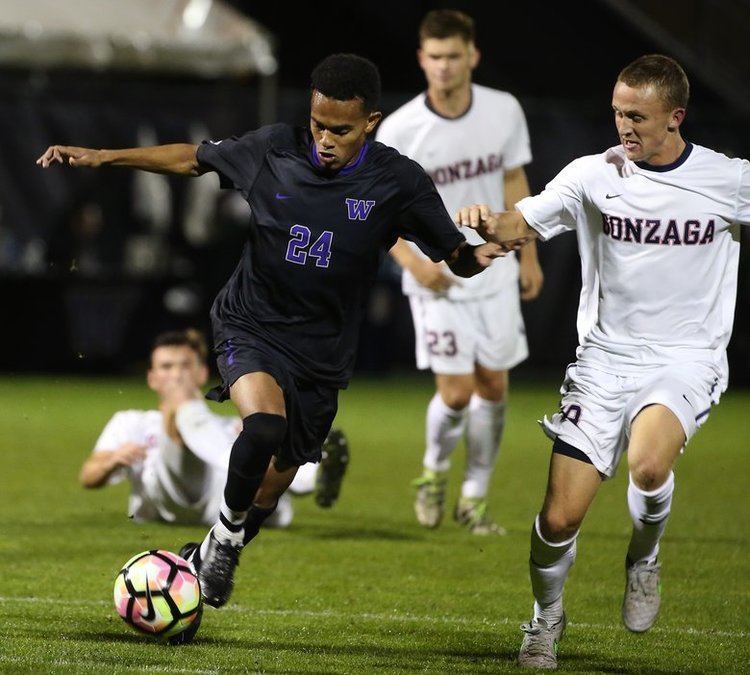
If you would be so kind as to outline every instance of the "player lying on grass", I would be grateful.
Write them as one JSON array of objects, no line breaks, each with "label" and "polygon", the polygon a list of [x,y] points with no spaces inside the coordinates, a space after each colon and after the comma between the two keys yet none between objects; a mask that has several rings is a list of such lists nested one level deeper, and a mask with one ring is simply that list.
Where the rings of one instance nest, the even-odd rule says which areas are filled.
[{"label": "player lying on grass", "polygon": [[556,668],[556,644],[564,631],[563,586],[576,554],[576,537],[585,515],[603,480],[611,477],[626,450],[630,477],[626,498],[634,527],[625,560],[626,586],[621,615],[627,628],[638,633],[651,628],[660,608],[659,542],[667,524],[675,484],[673,465],[686,444],[704,422],[729,382],[726,349],[731,333],[736,293],[739,246],[735,225],[750,225],[750,162],[723,155],[682,139],[681,131],[690,89],[684,71],[673,59],[652,54],[635,60],[618,75],[611,104],[620,144],[600,154],[573,160],[539,195],[520,200],[515,211],[492,215],[486,206],[463,209],[457,218],[510,250],[535,236],[545,241],[568,230],[577,232],[583,279],[578,318],[580,343],[576,361],[566,372],[560,409],[542,428],[554,441],[545,501],[532,527],[530,569],[535,604],[532,620],[522,627],[525,634],[519,657],[521,665],[534,668]]},{"label": "player lying on grass", "polygon": [[303,129],[280,123],[224,140],[120,150],[101,150],[51,145],[37,162],[44,168],[60,162],[78,167],[123,166],[190,177],[216,170],[224,187],[239,190],[252,207],[247,240],[240,262],[214,303],[211,314],[222,385],[212,393],[219,400],[232,399],[242,417],[242,430],[232,447],[219,518],[199,546],[185,548],[198,571],[206,603],[221,607],[229,598],[241,549],[254,538],[303,463],[321,460],[321,447],[336,414],[338,393],[350,380],[363,308],[383,250],[389,249],[399,236],[415,242],[434,261],[446,260],[456,274],[469,277],[482,271],[500,252],[496,244],[469,245],[448,214],[431,180],[419,165],[382,144],[366,140],[379,121],[380,76],[374,64],[356,55],[338,54],[324,59],[312,72],[309,128]]},{"label": "player lying on grass", "polygon": [[[203,336],[195,330],[166,332],[156,337],[151,351],[147,382],[158,398],[158,408],[154,410],[127,410],[116,413],[103,430],[92,453],[83,464],[80,474],[81,484],[87,488],[96,488],[128,479],[132,485],[127,515],[137,521],[156,521],[185,524],[213,524],[218,516],[231,448],[241,429],[241,421],[236,418],[216,415],[209,410],[199,391],[208,379],[207,348]],[[316,502],[330,506],[337,497],[343,473],[339,464],[348,460],[348,448],[341,433],[333,430],[323,445],[329,461],[318,472],[315,464],[303,464],[289,489],[298,496],[316,490]],[[291,500],[285,493],[279,501],[278,509],[264,524],[274,527],[287,527],[294,514]]]},{"label": "player lying on grass", "polygon": [[[414,507],[420,525],[437,528],[443,517],[450,457],[461,436],[465,434],[466,458],[464,478],[454,512],[455,519],[475,535],[504,534],[505,530],[487,515],[487,495],[504,428],[509,369],[526,359],[528,350],[519,297],[519,280],[526,301],[539,294],[543,279],[534,240],[520,250],[518,263],[514,254],[495,261],[486,272],[469,280],[460,280],[443,265],[434,263],[405,241],[399,241],[390,252],[403,268],[403,292],[409,296],[414,325],[418,368],[433,370],[437,390],[427,408],[423,474],[413,482],[417,490]],[[530,194],[523,166],[532,160],[524,112],[511,94],[471,83],[472,73],[480,58],[474,40],[474,22],[468,15],[452,10],[435,10],[427,14],[419,28],[419,62],[427,80],[427,89],[386,118],[378,129],[378,139],[414,159],[432,176],[449,213],[469,203],[487,203],[501,209]],[[483,241],[476,233],[467,228],[462,232],[471,244]]]}]

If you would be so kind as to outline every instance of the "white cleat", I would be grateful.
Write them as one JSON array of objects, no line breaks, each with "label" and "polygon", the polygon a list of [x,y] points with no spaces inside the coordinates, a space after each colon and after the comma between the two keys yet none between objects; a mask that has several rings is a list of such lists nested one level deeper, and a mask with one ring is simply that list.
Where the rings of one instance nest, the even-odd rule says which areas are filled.
[{"label": "white cleat", "polygon": [[566,624],[566,617],[564,612],[562,618],[550,627],[544,619],[533,619],[527,624],[521,625],[521,630],[525,633],[518,657],[518,665],[523,668],[530,669],[557,669],[557,660],[558,644],[562,639]]},{"label": "white cleat", "polygon": [[643,561],[630,565],[626,564],[626,585],[622,608],[622,616],[624,624],[630,631],[639,633],[649,630],[656,621],[660,608],[661,597],[660,566],[658,562]]}]

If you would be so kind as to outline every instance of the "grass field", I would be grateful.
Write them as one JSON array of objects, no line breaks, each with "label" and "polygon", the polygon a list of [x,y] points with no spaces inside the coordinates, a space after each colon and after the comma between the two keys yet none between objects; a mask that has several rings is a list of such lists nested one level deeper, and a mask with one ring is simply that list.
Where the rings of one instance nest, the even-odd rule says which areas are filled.
[{"label": "grass field", "polygon": [[[409,480],[418,474],[422,445],[423,410],[430,395],[429,379],[358,380],[342,397],[338,422],[350,436],[354,456],[340,502],[330,511],[319,510],[310,499],[296,499],[296,519],[288,531],[265,531],[243,555],[231,604],[219,611],[208,608],[195,644],[176,649],[139,637],[114,614],[110,589],[118,566],[137,551],[157,547],[177,550],[183,542],[203,535],[199,528],[132,524],[125,516],[127,486],[121,485],[101,491],[83,491],[76,483],[77,470],[109,416],[120,408],[152,407],[153,401],[140,380],[0,379],[0,529],[0,672],[270,672],[303,673],[438,672],[444,673],[512,671],[521,635],[517,625],[528,618],[531,601],[527,570],[529,528],[542,496],[550,446],[533,421],[557,404],[556,383],[514,387],[506,435],[491,498],[491,508],[510,534],[492,539],[473,537],[448,520],[437,532],[420,529],[413,520]],[[625,501],[626,470],[604,486],[580,536],[578,558],[565,593],[570,626],[560,651],[561,671],[750,672],[750,466],[747,443],[750,426],[750,391],[729,392],[679,462],[673,515],[662,547],[664,607],[656,627],[646,635],[630,635],[619,623],[624,554],[630,527]],[[450,491],[451,504],[456,497],[461,461],[457,454]]]}]

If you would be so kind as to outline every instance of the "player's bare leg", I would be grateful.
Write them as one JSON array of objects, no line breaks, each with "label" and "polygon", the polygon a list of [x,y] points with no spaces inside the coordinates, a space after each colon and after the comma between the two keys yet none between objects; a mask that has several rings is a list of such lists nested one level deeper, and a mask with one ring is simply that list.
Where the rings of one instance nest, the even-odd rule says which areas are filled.
[{"label": "player's bare leg", "polygon": [[447,478],[446,474],[450,464],[450,456],[464,431],[467,410],[474,387],[474,378],[472,374],[464,375],[436,374],[435,378],[437,390],[428,407],[426,419],[426,448],[423,460],[423,474],[412,483],[417,490],[414,507],[418,522],[424,527],[433,528],[439,526],[443,516]]},{"label": "player's bare leg", "polygon": [[474,391],[470,401],[466,425],[466,446],[467,454],[465,475],[461,490],[461,495],[456,507],[455,516],[458,522],[465,525],[474,535],[505,534],[505,529],[491,520],[487,512],[487,495],[491,478],[498,455],[505,421],[505,401],[508,384],[508,372],[488,369],[478,363],[475,366]]},{"label": "player's bare leg", "polygon": [[576,539],[581,523],[601,484],[601,477],[593,465],[558,453],[552,453],[546,494],[543,506],[534,523],[531,536],[530,577],[535,600],[533,617],[530,622],[520,627],[525,634],[518,658],[519,665],[526,668],[543,669],[553,669],[557,667],[557,645],[562,637],[566,621],[562,603],[563,586],[576,555]]},{"label": "player's bare leg", "polygon": [[633,522],[633,531],[626,559],[626,586],[622,610],[623,621],[628,629],[635,632],[645,632],[655,623],[659,611],[661,595],[660,566],[657,560],[660,540],[664,532],[670,511],[674,484],[673,465],[685,442],[685,433],[681,424],[673,412],[663,405],[651,405],[641,410],[632,423],[628,455],[630,478],[628,490],[628,504]]},{"label": "player's bare leg", "polygon": [[[275,379],[266,373],[258,372],[244,375],[231,385],[230,395],[243,420],[243,429],[233,446],[219,519],[191,558],[197,568],[204,598],[207,603],[217,607],[226,603],[232,591],[234,570],[238,562],[240,552],[245,543],[245,524],[251,514],[256,493],[268,474],[272,456],[276,453],[286,434],[285,403],[283,393]],[[272,474],[264,498],[266,504],[282,486],[286,489],[294,474],[289,467],[278,475]],[[249,529],[262,522],[274,510],[270,508],[254,512]]]}]

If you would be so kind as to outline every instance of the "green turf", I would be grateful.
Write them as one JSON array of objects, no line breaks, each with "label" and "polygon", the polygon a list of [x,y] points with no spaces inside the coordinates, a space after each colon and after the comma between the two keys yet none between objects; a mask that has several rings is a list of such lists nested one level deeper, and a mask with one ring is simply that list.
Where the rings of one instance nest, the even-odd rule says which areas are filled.
[{"label": "green turf", "polygon": [[[7,672],[214,672],[237,671],[326,673],[413,672],[493,672],[511,670],[520,639],[518,624],[528,618],[531,600],[527,576],[528,532],[542,495],[550,446],[533,421],[557,404],[556,384],[514,386],[503,451],[493,485],[491,508],[510,533],[505,538],[474,538],[448,520],[438,531],[424,531],[413,521],[409,480],[418,474],[422,443],[423,411],[431,393],[429,379],[358,380],[342,397],[338,422],[349,434],[354,456],[340,502],[330,511],[319,510],[310,499],[295,499],[296,517],[289,531],[265,531],[243,555],[232,603],[221,611],[208,608],[195,644],[176,649],[139,637],[114,614],[110,591],[118,566],[135,553],[153,546],[177,550],[184,541],[202,536],[200,528],[133,524],[125,518],[126,485],[86,492],[76,485],[77,470],[109,416],[118,409],[153,405],[141,381],[0,378],[0,532],[0,670]],[[750,669],[750,518],[748,446],[750,392],[729,392],[679,462],[673,514],[662,549],[664,592],[663,612],[654,630],[642,636],[630,635],[619,623],[624,553],[630,527],[625,502],[625,471],[604,487],[580,535],[578,560],[565,593],[571,623],[560,653],[562,671],[737,672]],[[461,460],[451,473],[450,500],[456,499]]]}]

